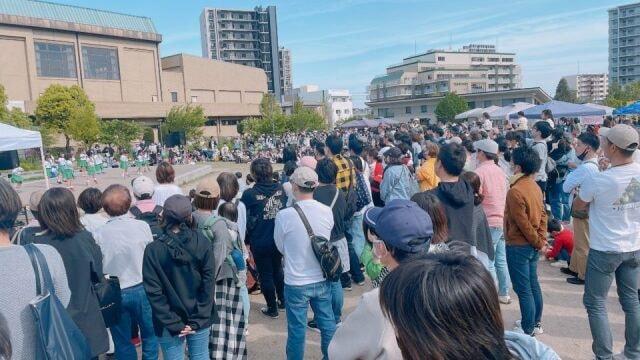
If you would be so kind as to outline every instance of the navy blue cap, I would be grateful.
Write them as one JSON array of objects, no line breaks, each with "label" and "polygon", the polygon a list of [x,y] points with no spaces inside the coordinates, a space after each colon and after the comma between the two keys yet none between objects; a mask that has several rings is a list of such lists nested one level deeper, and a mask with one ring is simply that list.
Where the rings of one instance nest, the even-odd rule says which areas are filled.
[{"label": "navy blue cap", "polygon": [[386,243],[392,247],[411,253],[417,253],[427,248],[430,243],[430,239],[433,235],[433,224],[429,214],[412,201],[401,199],[396,199],[387,203],[383,208],[377,207],[371,208],[366,211],[364,215],[364,221],[375,230],[376,234]]}]

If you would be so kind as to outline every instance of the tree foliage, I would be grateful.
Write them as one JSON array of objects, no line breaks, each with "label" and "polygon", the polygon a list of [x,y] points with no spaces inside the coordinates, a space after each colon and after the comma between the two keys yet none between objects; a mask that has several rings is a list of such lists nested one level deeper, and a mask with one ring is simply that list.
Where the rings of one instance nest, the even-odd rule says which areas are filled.
[{"label": "tree foliage", "polygon": [[604,105],[616,108],[625,106],[632,102],[640,99],[640,81],[627,84],[623,87],[618,83],[612,83],[609,87],[607,96],[604,101]]},{"label": "tree foliage", "polygon": [[142,133],[142,127],[133,121],[113,120],[101,122],[101,128],[99,140],[103,143],[116,146],[120,149],[126,149],[135,140],[139,139]]},{"label": "tree foliage", "polygon": [[66,127],[69,136],[74,140],[83,143],[84,147],[88,149],[99,139],[101,132],[100,122],[94,111],[89,107],[85,106],[72,110]]},{"label": "tree foliage", "polygon": [[444,98],[437,104],[435,111],[438,120],[449,121],[454,121],[456,115],[468,110],[468,105],[465,99],[455,93],[451,92],[446,94]]},{"label": "tree foliage", "polygon": [[204,115],[204,109],[200,106],[195,106],[188,105],[184,106],[174,106],[167,115],[166,120],[161,127],[161,131],[163,136],[172,132],[184,132],[187,140],[194,140],[201,136],[202,136],[202,128],[205,124],[206,119]]},{"label": "tree foliage", "polygon": [[69,87],[57,84],[53,84],[47,88],[43,94],[39,97],[35,113],[37,119],[42,126],[54,132],[61,134],[65,137],[67,152],[69,149],[69,144],[72,137],[69,128],[69,124],[71,117],[74,112],[79,111],[86,114],[91,113],[95,116],[95,106],[88,98],[83,89],[75,85]]},{"label": "tree foliage", "polygon": [[143,128],[143,139],[145,142],[146,143],[150,143],[154,142],[154,132],[152,128],[147,126]]},{"label": "tree foliage", "polygon": [[323,117],[312,109],[305,108],[303,103],[298,100],[294,103],[293,110],[291,115],[287,115],[283,113],[279,105],[271,94],[264,94],[260,107],[261,111],[261,117],[254,117],[243,120],[240,126],[245,133],[254,134],[282,134],[288,132],[297,132],[313,130],[322,130],[326,129],[327,125]]},{"label": "tree foliage", "polygon": [[7,108],[8,101],[8,97],[6,94],[4,86],[0,85],[0,121],[2,121],[6,120],[9,114],[8,115],[9,112]]},{"label": "tree foliage", "polygon": [[573,103],[577,103],[578,101],[576,94],[576,91],[570,89],[567,82],[565,78],[562,78],[557,85],[555,94],[554,99],[555,100]]}]

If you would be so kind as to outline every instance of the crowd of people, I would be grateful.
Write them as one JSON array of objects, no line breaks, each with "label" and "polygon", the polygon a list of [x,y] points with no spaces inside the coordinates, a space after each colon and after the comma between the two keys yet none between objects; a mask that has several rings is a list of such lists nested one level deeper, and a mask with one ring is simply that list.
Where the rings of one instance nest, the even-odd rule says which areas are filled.
[{"label": "crowd of people", "polygon": [[[286,358],[305,359],[306,330],[319,331],[323,359],[560,359],[554,350],[534,338],[543,332],[543,293],[537,276],[540,255],[569,277],[567,286],[582,285],[596,359],[640,359],[640,154],[637,128],[608,119],[602,125],[582,128],[574,120],[556,119],[547,111],[535,123],[521,116],[514,125],[498,129],[488,118],[466,124],[421,126],[416,123],[373,129],[261,137],[253,146],[272,155],[252,158],[248,176],[226,172],[202,180],[186,195],[174,182],[175,172],[170,161],[157,160],[155,181],[141,172],[127,186],[112,184],[103,191],[89,187],[76,198],[69,189],[58,187],[32,193],[28,205],[35,219],[20,230],[13,225],[22,206],[13,186],[0,179],[0,263],[0,346],[0,359],[33,359],[51,350],[44,345],[29,305],[38,294],[39,272],[30,260],[30,252],[39,252],[51,275],[53,292],[83,336],[92,358],[108,352],[113,342],[116,359],[137,359],[132,337],[140,341],[143,359],[178,359],[224,359],[247,358],[251,293],[261,292],[266,304],[259,312],[269,319],[277,319],[284,311],[287,325]],[[605,304],[614,278],[625,318],[625,346],[616,354]],[[101,286],[117,277],[120,293],[115,314],[105,307]],[[343,315],[344,293],[355,286],[368,287],[352,314]],[[518,299],[521,318],[513,327],[504,323],[500,307],[512,303],[511,288]],[[243,151],[248,142],[237,140],[224,154]],[[280,174],[273,170],[275,160],[285,164]]]}]

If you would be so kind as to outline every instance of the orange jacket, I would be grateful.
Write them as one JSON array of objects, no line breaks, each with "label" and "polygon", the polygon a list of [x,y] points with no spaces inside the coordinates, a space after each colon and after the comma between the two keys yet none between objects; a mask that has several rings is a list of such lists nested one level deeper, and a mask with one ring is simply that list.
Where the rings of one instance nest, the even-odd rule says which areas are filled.
[{"label": "orange jacket", "polygon": [[504,215],[504,232],[506,244],[511,245],[530,245],[537,249],[541,248],[546,244],[547,222],[547,215],[544,206],[542,193],[539,187],[531,176],[522,176],[512,185],[507,194]]},{"label": "orange jacket", "polygon": [[429,158],[420,166],[416,172],[416,178],[419,182],[420,190],[423,191],[429,190],[434,188],[439,184],[439,179],[435,173],[435,168],[436,158]]}]

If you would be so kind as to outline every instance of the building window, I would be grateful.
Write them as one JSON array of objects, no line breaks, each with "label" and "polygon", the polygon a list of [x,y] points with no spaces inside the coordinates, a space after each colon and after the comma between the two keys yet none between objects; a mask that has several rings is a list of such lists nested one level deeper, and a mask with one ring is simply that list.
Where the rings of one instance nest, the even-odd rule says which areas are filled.
[{"label": "building window", "polygon": [[52,43],[36,42],[35,46],[37,73],[38,76],[46,77],[69,78],[77,78],[74,46],[62,44]]},{"label": "building window", "polygon": [[411,107],[407,106],[406,108],[405,106],[405,113],[407,114],[411,114],[412,110],[411,111]]},{"label": "building window", "polygon": [[484,61],[484,58],[482,57],[473,57],[472,56],[471,61]]},{"label": "building window", "polygon": [[191,103],[197,103],[197,98],[198,100],[197,96],[191,96]]},{"label": "building window", "polygon": [[427,113],[427,105],[421,105],[421,113]]},{"label": "building window", "polygon": [[156,95],[152,95],[152,102],[158,102],[158,96]]},{"label": "building window", "polygon": [[486,100],[488,101],[484,101],[484,106],[482,107],[486,107],[484,108],[492,106],[492,101],[490,100]]},{"label": "building window", "polygon": [[497,62],[501,59],[497,58],[488,58],[487,60],[490,62]]},{"label": "building window", "polygon": [[341,110],[338,109],[334,112],[336,112],[336,115],[341,115]]},{"label": "building window", "polygon": [[178,102],[178,96],[177,92],[171,92],[171,101],[175,103]]},{"label": "building window", "polygon": [[513,62],[513,58],[502,58],[502,62]]},{"label": "building window", "polygon": [[103,48],[82,46],[82,54],[84,73],[85,79],[120,80],[119,72],[118,55],[116,49],[110,48]]},{"label": "building window", "polygon": [[386,109],[382,108],[378,108],[380,109],[377,109],[378,115],[380,117],[384,117],[385,115]]},{"label": "building window", "polygon": [[438,57],[438,61],[445,61],[445,57]]}]

